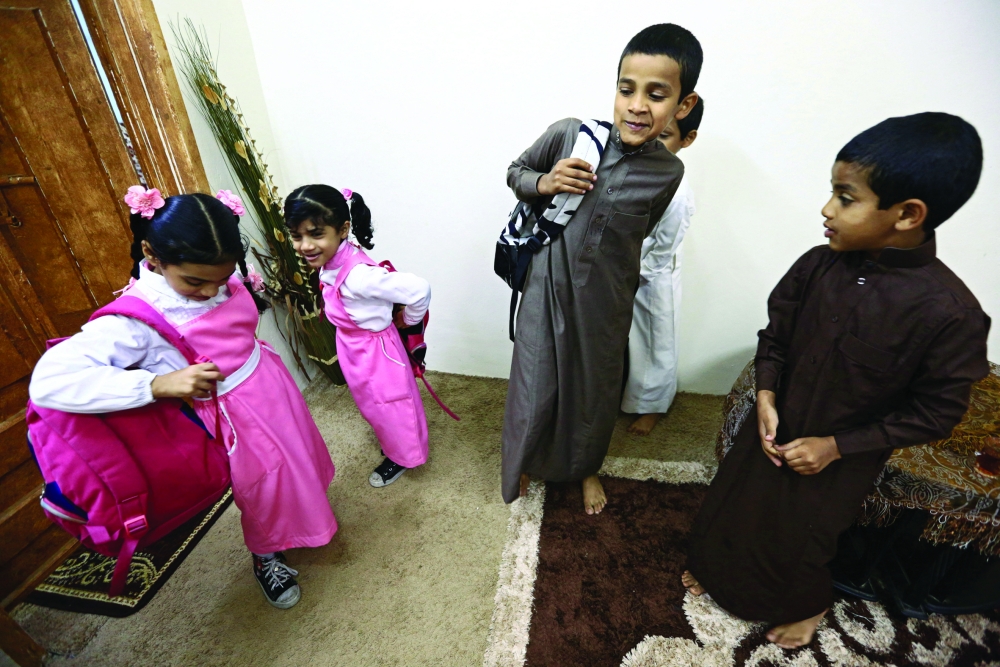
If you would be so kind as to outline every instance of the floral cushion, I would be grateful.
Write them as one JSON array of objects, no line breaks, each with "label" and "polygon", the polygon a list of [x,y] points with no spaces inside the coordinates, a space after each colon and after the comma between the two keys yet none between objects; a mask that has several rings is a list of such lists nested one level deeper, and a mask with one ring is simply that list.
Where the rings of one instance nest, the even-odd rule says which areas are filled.
[{"label": "floral cushion", "polygon": [[[866,500],[858,521],[865,524],[887,525],[893,522],[902,508],[914,508],[931,512],[922,537],[933,543],[964,547],[972,545],[986,555],[1000,555],[1000,478],[990,477],[980,472],[976,464],[976,455],[989,445],[1000,450],[1000,366],[991,363],[991,374],[972,387],[969,411],[948,438],[924,445],[896,450],[876,482],[875,488]],[[739,376],[724,404],[724,422],[717,437],[716,455],[720,462],[732,445],[732,440],[753,408],[756,394],[754,363],[752,359]]]}]

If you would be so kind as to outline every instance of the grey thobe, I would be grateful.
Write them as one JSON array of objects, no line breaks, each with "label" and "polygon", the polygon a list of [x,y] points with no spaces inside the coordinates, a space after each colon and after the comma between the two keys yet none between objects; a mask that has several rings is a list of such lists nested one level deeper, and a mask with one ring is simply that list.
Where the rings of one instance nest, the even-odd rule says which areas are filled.
[{"label": "grey thobe", "polygon": [[[502,437],[502,494],[508,504],[518,498],[520,474],[527,473],[549,481],[580,480],[597,472],[603,464],[618,411],[626,345],[631,324],[634,295],[638,284],[642,241],[666,209],[683,176],[683,163],[655,139],[636,149],[622,145],[618,129],[614,127],[598,168],[594,189],[585,195],[563,234],[535,255],[528,271],[519,309]],[[537,181],[560,160],[570,156],[582,121],[570,118],[555,123],[508,168],[507,181],[520,201],[531,202],[538,198]]]}]

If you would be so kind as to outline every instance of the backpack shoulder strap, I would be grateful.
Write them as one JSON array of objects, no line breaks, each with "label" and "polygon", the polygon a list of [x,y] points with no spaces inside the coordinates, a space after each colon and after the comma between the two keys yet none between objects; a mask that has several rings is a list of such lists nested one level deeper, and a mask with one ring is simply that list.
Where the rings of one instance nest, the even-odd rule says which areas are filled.
[{"label": "backpack shoulder strap", "polygon": [[352,256],[347,259],[341,267],[333,286],[337,294],[350,273],[357,265],[362,264],[372,266],[379,266],[359,248]]},{"label": "backpack shoulder strap", "polygon": [[140,321],[151,327],[172,345],[180,351],[190,365],[197,363],[198,354],[184,338],[182,334],[165,319],[162,314],[141,298],[126,294],[94,312],[90,317],[88,321],[107,315],[123,315]]}]

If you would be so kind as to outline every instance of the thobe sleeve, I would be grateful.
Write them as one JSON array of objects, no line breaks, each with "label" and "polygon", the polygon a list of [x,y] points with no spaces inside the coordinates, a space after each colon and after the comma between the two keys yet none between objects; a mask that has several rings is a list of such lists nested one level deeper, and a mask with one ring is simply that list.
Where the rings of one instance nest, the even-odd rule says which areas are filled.
[{"label": "thobe sleeve", "polygon": [[[571,118],[567,118],[553,124],[507,168],[507,184],[513,191],[518,200],[528,202],[538,197],[537,183],[541,176],[549,172],[561,157],[565,149],[565,141],[568,131],[578,132],[581,121]],[[596,170],[598,165],[591,165]]]},{"label": "thobe sleeve", "polygon": [[840,453],[846,455],[861,452],[899,448],[923,444],[947,437],[963,417],[968,408],[971,385],[989,374],[986,344],[990,320],[979,308],[970,308],[950,319],[937,333],[908,388],[908,397],[899,408],[877,422],[834,434]]},{"label": "thobe sleeve", "polygon": [[355,297],[380,299],[391,303],[404,305],[403,315],[404,323],[411,326],[421,322],[429,307],[431,296],[431,288],[426,280],[410,273],[388,271],[384,268],[359,265],[353,269],[345,280],[346,286]]},{"label": "thobe sleeve", "polygon": [[153,332],[147,325],[125,316],[109,315],[84,324],[81,332],[62,342],[45,352],[34,369],[29,387],[29,395],[33,403],[42,407],[76,413],[100,413],[136,408],[153,402],[151,383],[157,374],[141,369],[128,369],[144,360],[151,345]]},{"label": "thobe sleeve", "polygon": [[756,385],[758,391],[764,390],[777,391],[779,379],[782,373],[807,283],[826,246],[819,246],[809,251],[797,260],[773,290],[768,299],[768,326],[758,332],[759,341],[755,360]]},{"label": "thobe sleeve", "polygon": [[657,223],[666,213],[679,187],[684,175],[684,164],[675,156],[670,155],[673,159],[672,165],[665,175],[667,185],[660,197],[659,197],[652,202],[650,210],[649,224],[645,235],[649,236],[653,231]]},{"label": "thobe sleeve", "polygon": [[640,276],[644,282],[649,282],[663,271],[672,269],[674,256],[690,221],[693,208],[687,196],[681,196],[682,191],[678,190],[654,228],[652,233],[647,241],[651,244],[641,257],[640,268]]}]

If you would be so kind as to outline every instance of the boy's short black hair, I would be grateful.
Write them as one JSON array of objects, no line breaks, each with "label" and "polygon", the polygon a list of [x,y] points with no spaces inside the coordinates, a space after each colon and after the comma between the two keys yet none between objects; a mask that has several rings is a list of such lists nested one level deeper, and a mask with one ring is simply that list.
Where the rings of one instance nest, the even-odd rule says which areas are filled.
[{"label": "boy's short black hair", "polygon": [[703,116],[704,106],[703,98],[699,95],[698,100],[687,116],[676,121],[678,131],[682,140],[686,138],[691,131],[698,130]]},{"label": "boy's short black hair", "polygon": [[625,47],[619,62],[618,70],[620,75],[621,64],[625,57],[633,54],[664,55],[676,61],[680,68],[680,78],[681,88],[679,99],[683,99],[695,89],[700,73],[703,57],[701,45],[695,36],[685,28],[674,24],[658,24],[647,27],[634,36]]},{"label": "boy's short black hair", "polygon": [[983,152],[981,141],[975,128],[960,117],[940,112],[926,112],[908,116],[889,118],[854,137],[838,154],[836,160],[868,169],[868,185],[879,198],[879,208],[883,210],[908,199],[919,199],[927,205],[928,211],[923,227],[930,232],[953,215],[973,194],[978,184],[982,168]]}]

